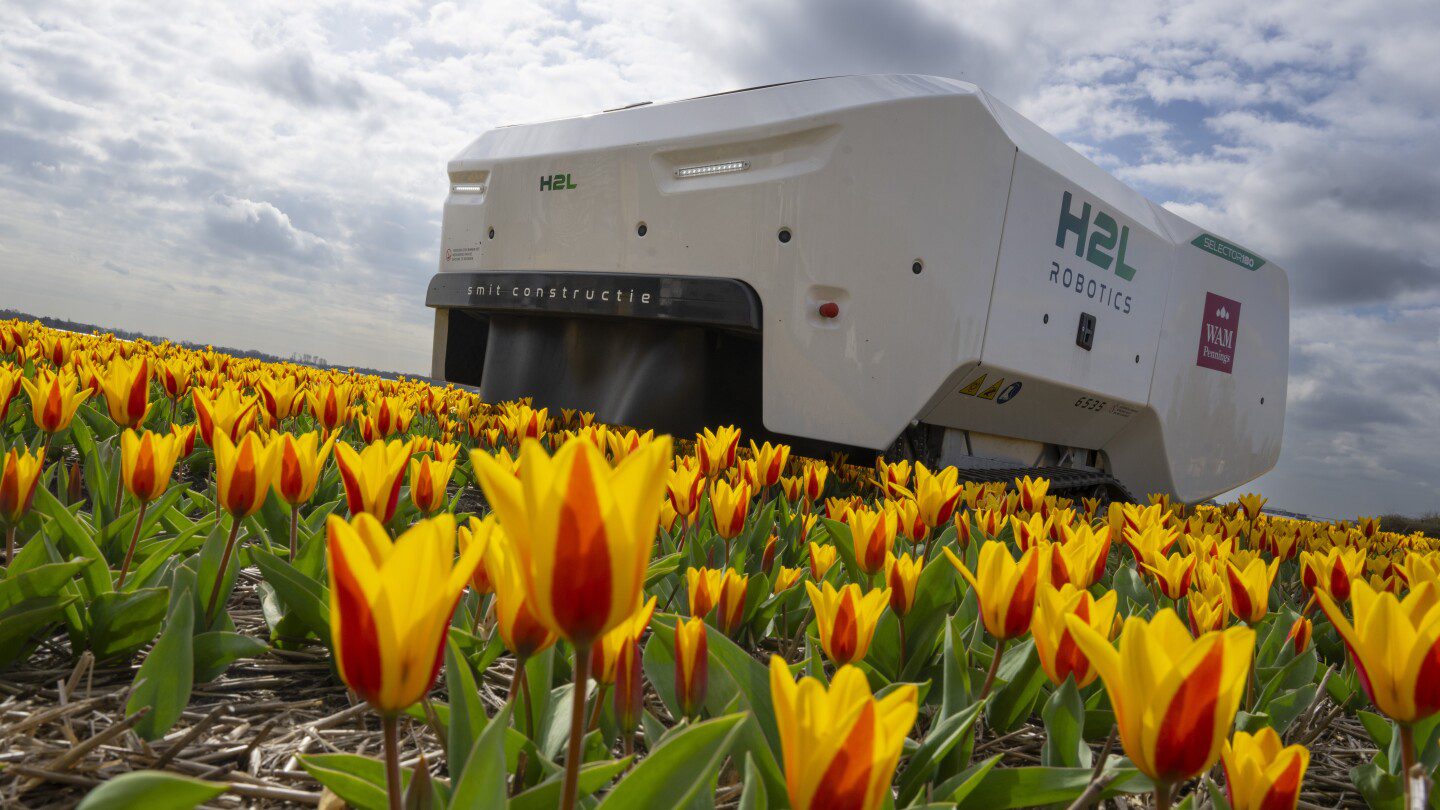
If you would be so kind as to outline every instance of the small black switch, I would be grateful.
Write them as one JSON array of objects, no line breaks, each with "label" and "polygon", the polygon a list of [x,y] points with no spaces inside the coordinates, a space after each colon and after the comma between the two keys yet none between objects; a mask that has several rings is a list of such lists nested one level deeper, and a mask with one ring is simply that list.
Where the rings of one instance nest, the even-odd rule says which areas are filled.
[{"label": "small black switch", "polygon": [[1088,313],[1081,313],[1076,338],[1076,345],[1087,351],[1092,349],[1095,335],[1096,325],[1096,317]]}]

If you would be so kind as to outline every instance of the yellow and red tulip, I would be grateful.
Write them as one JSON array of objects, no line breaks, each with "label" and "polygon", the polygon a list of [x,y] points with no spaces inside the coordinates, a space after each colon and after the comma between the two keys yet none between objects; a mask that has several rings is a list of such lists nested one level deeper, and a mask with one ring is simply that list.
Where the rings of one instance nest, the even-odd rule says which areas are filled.
[{"label": "yellow and red tulip", "polygon": [[1233,560],[1224,562],[1223,591],[1227,607],[1236,618],[1252,627],[1268,614],[1269,591],[1279,567],[1279,560],[1274,561],[1267,565],[1263,559],[1253,558],[1241,569]]},{"label": "yellow and red tulip", "polygon": [[1302,745],[1283,746],[1279,736],[1273,728],[1266,726],[1254,735],[1238,730],[1232,740],[1225,743],[1221,755],[1225,775],[1227,800],[1232,810],[1293,810],[1297,807],[1302,782],[1309,763],[1309,751]]},{"label": "yellow and red tulip", "polygon": [[135,429],[141,425],[149,411],[150,373],[147,359],[142,357],[133,363],[118,359],[113,360],[99,378],[110,417],[119,427]]},{"label": "yellow and red tulip", "polygon": [[446,506],[447,487],[454,473],[456,461],[435,461],[428,454],[416,459],[410,459],[410,495],[412,503],[425,515],[430,515],[440,510]]},{"label": "yellow and red tulip", "polygon": [[890,591],[889,606],[898,617],[904,618],[910,611],[914,604],[919,579],[924,567],[924,555],[913,558],[908,552],[897,558],[892,554],[887,557],[885,581]]},{"label": "yellow and red tulip", "polygon": [[1426,719],[1440,711],[1440,588],[1429,582],[1419,584],[1403,600],[1388,592],[1378,592],[1364,579],[1356,579],[1349,594],[1355,621],[1347,619],[1336,600],[1323,589],[1315,591],[1319,604],[1342,638],[1359,673],[1361,685],[1377,708],[1397,723],[1410,724]]},{"label": "yellow and red tulip", "polygon": [[336,431],[348,422],[353,393],[349,386],[327,381],[317,388],[310,390],[307,396],[310,413],[322,429],[328,434]]},{"label": "yellow and red tulip", "polygon": [[1189,590],[1197,563],[1197,557],[1193,555],[1183,555],[1177,553],[1164,557],[1156,556],[1152,562],[1142,563],[1143,568],[1150,572],[1163,595],[1172,600],[1180,600]]},{"label": "yellow and red tulip", "polygon": [[1294,654],[1299,655],[1304,653],[1308,648],[1311,642],[1313,634],[1313,624],[1307,616],[1300,616],[1293,624],[1287,635],[1287,640],[1292,646]]},{"label": "yellow and red tulip", "polygon": [[1041,512],[1043,507],[1050,483],[1048,479],[1041,477],[1033,478],[1026,476],[1015,481],[1015,488],[1019,496],[1019,507],[1028,512]]},{"label": "yellow and red tulip", "polygon": [[268,446],[254,433],[247,433],[237,443],[233,443],[225,433],[217,430],[214,435],[215,443],[212,447],[214,455],[217,498],[220,507],[238,519],[250,516],[262,507],[272,487],[277,466],[278,457],[272,445]]},{"label": "yellow and red tulip", "polygon": [[90,394],[88,389],[77,389],[77,378],[72,374],[41,370],[31,379],[22,380],[21,384],[28,396],[31,406],[33,421],[42,433],[54,434],[68,427],[79,407]]},{"label": "yellow and red tulip", "polygon": [[623,650],[641,637],[647,628],[656,608],[657,598],[652,596],[634,614],[619,625],[604,634],[598,643],[592,645],[590,656],[590,674],[598,684],[613,684],[616,680],[616,667]]},{"label": "yellow and red tulip", "polygon": [[1115,634],[1118,597],[1116,591],[1109,591],[1097,600],[1088,592],[1067,583],[1057,588],[1046,581],[1039,586],[1032,628],[1037,653],[1043,669],[1054,685],[1062,685],[1066,679],[1073,676],[1079,688],[1087,687],[1099,675],[1077,643],[1066,622],[1066,615],[1074,615],[1108,641]]},{"label": "yellow and red tulip", "polygon": [[21,382],[23,378],[22,368],[0,365],[0,424],[4,423],[8,416],[11,404],[17,397],[22,389]]},{"label": "yellow and red tulip", "polygon": [[122,478],[123,486],[139,503],[148,504],[159,498],[168,488],[180,449],[178,437],[168,434],[156,434],[149,431],[140,434],[128,429],[121,435]]},{"label": "yellow and red tulip", "polygon": [[929,527],[933,529],[949,522],[954,514],[962,493],[962,488],[958,481],[958,470],[952,466],[933,474],[924,464],[917,463],[915,467],[915,500],[919,508],[920,519]]},{"label": "yellow and red tulip", "polygon": [[781,593],[795,586],[799,581],[803,574],[803,570],[799,568],[791,568],[781,565],[777,571],[772,588],[772,593],[777,594]]},{"label": "yellow and red tulip", "polygon": [[704,704],[708,689],[708,647],[707,630],[703,618],[698,616],[676,624],[674,640],[675,646],[675,694],[682,716],[692,719],[697,717]]},{"label": "yellow and red tulip", "polygon": [[768,442],[758,447],[752,439],[750,445],[754,455],[760,487],[767,487],[772,486],[778,483],[787,463],[791,451],[789,446],[784,444],[772,445]]},{"label": "yellow and red tulip", "polygon": [[321,474],[334,444],[333,437],[322,443],[317,432],[312,431],[298,437],[290,433],[279,434],[272,439],[273,452],[277,455],[274,491],[281,500],[294,508],[308,502],[313,496]]},{"label": "yellow and red tulip", "polygon": [[714,519],[716,533],[725,540],[731,540],[740,534],[744,527],[748,512],[751,496],[751,490],[748,484],[742,482],[733,486],[724,480],[718,480],[710,485],[710,501]]},{"label": "yellow and red tulip", "polygon": [[368,445],[361,451],[357,451],[347,443],[339,442],[334,445],[335,457],[350,514],[368,513],[387,525],[396,511],[407,465],[411,456],[411,445],[398,439],[388,442],[376,442]]},{"label": "yellow and red tulip", "polygon": [[820,499],[825,489],[829,468],[824,463],[812,462],[805,465],[803,469],[803,480],[802,495],[806,501],[813,503]]},{"label": "yellow and red tulip", "polygon": [[863,592],[858,584],[851,583],[838,590],[829,582],[823,583],[823,588],[817,588],[812,582],[805,582],[814,609],[822,648],[836,666],[863,660],[867,653],[879,618],[889,603],[890,589],[884,588]]},{"label": "yellow and red tulip", "polygon": [[178,442],[180,458],[188,458],[194,451],[198,434],[198,425],[194,423],[180,425],[172,423],[170,429],[171,435],[175,436]]},{"label": "yellow and red tulip", "polygon": [[522,443],[520,477],[485,453],[473,454],[477,479],[520,555],[527,586],[539,620],[581,649],[634,614],[638,608],[671,458],[670,438],[660,437],[612,467],[597,448],[584,440],[567,440],[551,458],[534,439]]},{"label": "yellow and red tulip", "polygon": [[669,499],[675,511],[688,520],[698,507],[705,478],[698,467],[680,465],[668,473],[666,488]]},{"label": "yellow and red tulip", "polygon": [[724,577],[724,571],[717,569],[692,567],[686,570],[687,597],[690,614],[694,617],[704,618],[716,604]]},{"label": "yellow and red tulip", "polygon": [[216,434],[223,434],[233,443],[239,441],[241,436],[254,430],[257,425],[259,403],[257,399],[244,397],[237,388],[226,387],[216,393],[199,388],[192,389],[192,401],[194,405],[201,438],[213,449],[217,441]]},{"label": "yellow and red tulip", "polygon": [[987,541],[980,549],[977,570],[974,574],[948,548],[943,550],[951,563],[975,590],[986,629],[997,641],[1018,638],[1030,629],[1040,575],[1041,556],[1038,549],[1033,548],[1024,552],[1018,561],[1013,558],[1004,543],[997,541]]},{"label": "yellow and red tulip", "polygon": [[[494,587],[496,627],[505,646],[518,659],[523,660],[550,647],[557,639],[557,634],[542,624],[532,608],[532,602],[520,568],[520,559],[511,542],[491,515],[483,522],[488,528],[489,543],[482,547],[483,565],[487,579]],[[470,535],[477,539],[488,533],[483,530]],[[462,538],[462,552],[466,544]],[[470,583],[475,586],[474,576]]]},{"label": "yellow and red tulip", "polygon": [[716,622],[721,631],[729,635],[734,633],[744,620],[749,577],[727,568],[723,573],[718,596],[718,609]]},{"label": "yellow and red tulip", "polygon": [[838,558],[838,549],[829,544],[821,545],[812,540],[809,544],[809,567],[812,578],[817,582],[823,580],[826,574]]},{"label": "yellow and red tulip", "polygon": [[380,522],[365,512],[348,523],[333,514],[327,522],[327,553],[333,647],[339,672],[347,685],[381,714],[394,715],[421,700],[433,685],[441,660],[441,652],[454,606],[484,552],[481,544],[473,544],[455,559],[456,534],[454,516],[444,515],[418,523],[392,542]]},{"label": "yellow and red tulip", "polygon": [[30,508],[43,468],[43,458],[39,450],[32,453],[15,448],[6,452],[2,460],[4,465],[0,469],[0,524],[13,527],[23,518]]},{"label": "yellow and red tulip", "polygon": [[732,426],[724,426],[713,431],[706,429],[696,437],[695,451],[700,473],[711,480],[734,465],[741,431]]},{"label": "yellow and red tulip", "polygon": [[1225,604],[1223,592],[1219,591],[1208,592],[1202,591],[1194,591],[1186,598],[1187,617],[1190,631],[1193,636],[1197,637],[1211,631],[1223,629],[1226,625],[1229,614]]},{"label": "yellow and red tulip", "polygon": [[1074,639],[1104,682],[1116,715],[1116,721],[1123,748],[1137,768],[1164,789],[1200,774],[1215,763],[1238,710],[1252,662],[1256,634],[1248,627],[1238,626],[1192,638],[1173,610],[1165,607],[1149,620],[1133,615],[1126,620],[1120,634],[1118,649],[1102,634],[1075,615],[1065,618]]},{"label": "yellow and red tulip", "polygon": [[901,684],[883,698],[875,699],[863,671],[853,666],[841,666],[828,686],[809,676],[796,683],[784,661],[775,655],[770,664],[771,693],[779,732],[789,804],[793,810],[827,810],[831,808],[878,810],[890,794],[890,787],[905,740],[917,717],[918,692],[914,684]]},{"label": "yellow and red tulip", "polygon": [[895,514],[889,509],[872,509],[861,507],[851,511],[845,518],[851,533],[857,565],[865,573],[871,575],[882,571],[887,557],[892,551],[898,528]]},{"label": "yellow and red tulip", "polygon": [[484,563],[488,562],[490,545],[497,542],[494,538],[499,531],[497,519],[491,514],[482,519],[472,516],[464,523],[457,526],[457,538],[459,549],[462,555],[471,544],[482,544],[482,564],[477,566],[471,576],[470,587],[477,594],[482,595],[495,592],[494,584],[489,575],[489,566]]}]

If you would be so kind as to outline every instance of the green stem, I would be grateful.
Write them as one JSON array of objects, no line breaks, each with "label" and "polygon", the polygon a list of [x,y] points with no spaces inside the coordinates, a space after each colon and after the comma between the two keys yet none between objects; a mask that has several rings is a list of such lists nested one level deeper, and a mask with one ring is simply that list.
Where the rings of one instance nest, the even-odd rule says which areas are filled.
[{"label": "green stem", "polygon": [[384,752],[389,810],[403,810],[403,793],[398,744],[398,719],[395,714],[387,713],[382,716],[382,722],[384,741]]},{"label": "green stem", "polygon": [[1161,782],[1156,784],[1154,794],[1155,810],[1170,810],[1172,797],[1172,786],[1167,783]]},{"label": "green stem", "polygon": [[1008,642],[1007,640],[1001,639],[997,643],[990,667],[978,699],[982,701],[986,699],[991,691],[997,675],[999,666]]},{"label": "green stem", "polygon": [[6,528],[5,540],[6,558],[5,556],[7,570],[12,565],[15,552],[15,541],[18,527],[15,525],[11,525]]},{"label": "green stem", "polygon": [[135,526],[122,566],[116,590],[123,588],[141,532],[148,504],[141,500]]},{"label": "green stem", "polygon": [[1407,810],[1416,804],[1412,791],[1414,782],[1411,772],[1415,769],[1416,755],[1413,726],[1409,724],[1399,724],[1402,765],[1401,775],[1404,787],[1405,803]]},{"label": "green stem", "polygon": [[289,539],[289,560],[293,563],[297,555],[298,535],[298,527],[300,507],[294,504],[291,511]]},{"label": "green stem", "polygon": [[905,616],[897,616],[897,621],[899,632],[899,661],[896,674],[904,672],[906,660],[906,647]]},{"label": "green stem", "polygon": [[241,520],[238,516],[232,516],[232,524],[222,556],[221,561],[207,606],[205,627],[208,629],[213,623],[215,610],[227,567],[237,538]]},{"label": "green stem", "polygon": [[578,777],[582,754],[581,747],[584,734],[584,724],[585,694],[587,685],[591,643],[575,646],[575,683],[572,695],[572,707],[571,728],[565,763],[565,772],[561,802],[559,806],[561,810],[573,810],[578,796]]}]

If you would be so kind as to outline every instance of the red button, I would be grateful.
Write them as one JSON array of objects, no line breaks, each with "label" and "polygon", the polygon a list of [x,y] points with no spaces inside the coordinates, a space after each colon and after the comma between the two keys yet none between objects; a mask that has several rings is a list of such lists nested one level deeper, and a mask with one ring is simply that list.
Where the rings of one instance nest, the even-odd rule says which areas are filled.
[{"label": "red button", "polygon": [[839,313],[839,308],[837,303],[833,302],[826,302],[819,306],[818,311],[821,316],[828,319],[832,319],[838,317]]}]

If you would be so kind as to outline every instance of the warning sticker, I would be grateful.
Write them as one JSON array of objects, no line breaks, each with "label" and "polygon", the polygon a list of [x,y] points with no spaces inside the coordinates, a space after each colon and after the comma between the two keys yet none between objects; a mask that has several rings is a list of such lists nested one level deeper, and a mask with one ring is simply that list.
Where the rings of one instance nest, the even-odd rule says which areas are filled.
[{"label": "warning sticker", "polygon": [[962,387],[958,393],[965,396],[970,396],[1000,404],[1005,404],[1016,396],[1022,388],[1022,382],[1017,380],[1008,384],[1005,378],[998,378],[986,386],[988,374],[982,373]]},{"label": "warning sticker", "polygon": [[987,374],[982,374],[969,383],[958,392],[962,395],[973,396],[978,395],[986,379]]},{"label": "warning sticker", "polygon": [[1236,337],[1241,306],[1239,302],[1207,291],[1197,358],[1197,366],[1232,374]]}]

